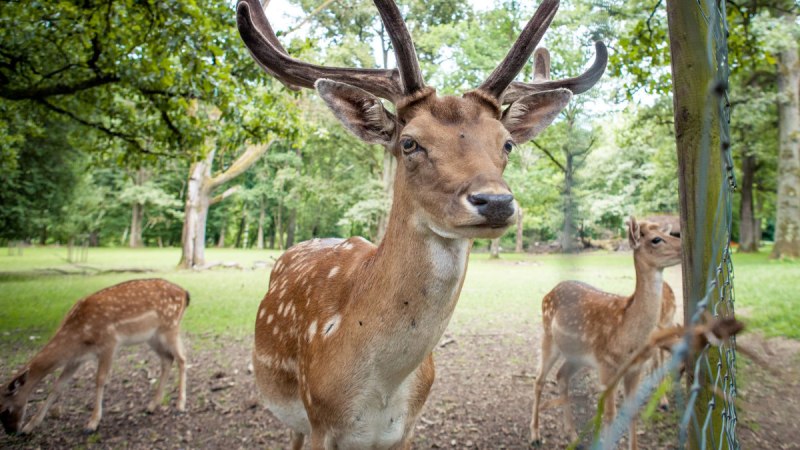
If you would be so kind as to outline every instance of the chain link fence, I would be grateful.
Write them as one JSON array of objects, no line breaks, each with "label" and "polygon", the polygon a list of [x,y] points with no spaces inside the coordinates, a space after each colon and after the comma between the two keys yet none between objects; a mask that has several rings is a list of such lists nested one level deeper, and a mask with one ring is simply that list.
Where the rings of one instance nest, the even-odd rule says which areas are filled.
[{"label": "chain link fence", "polygon": [[[692,255],[704,263],[691,266],[691,276],[702,289],[689,289],[690,294],[685,304],[685,326],[682,338],[671,347],[672,359],[643,379],[634,398],[628,398],[611,425],[601,436],[597,427],[592,449],[614,449],[625,433],[632,417],[636,417],[645,405],[662,394],[667,383],[674,383],[679,421],[676,439],[680,448],[705,449],[740,449],[737,433],[736,348],[735,335],[720,338],[710,333],[709,323],[734,316],[733,264],[731,258],[730,238],[732,219],[732,193],[736,185],[730,146],[730,105],[728,97],[728,66],[726,7],[724,0],[680,1],[679,8],[697,8],[707,29],[705,42],[693,43],[704,46],[708,64],[713,71],[713,81],[707,86],[696,86],[705,97],[701,142],[698,159],[700,176],[695,177],[694,192],[683,192],[697,200],[694,209],[687,212],[694,215],[693,226],[681,234],[694,233]],[[687,389],[682,388],[679,384],[681,369],[685,370]],[[698,334],[704,332],[706,336],[698,349]],[[708,198],[716,198],[716,204],[705,202]]]}]

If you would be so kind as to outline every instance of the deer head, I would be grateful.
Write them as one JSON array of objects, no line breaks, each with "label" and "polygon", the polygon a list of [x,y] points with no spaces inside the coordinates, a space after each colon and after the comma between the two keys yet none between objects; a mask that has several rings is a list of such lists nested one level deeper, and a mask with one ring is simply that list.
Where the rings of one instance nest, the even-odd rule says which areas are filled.
[{"label": "deer head", "polygon": [[[395,203],[410,209],[413,220],[445,238],[497,238],[514,220],[516,209],[512,194],[502,175],[514,146],[530,140],[550,124],[574,95],[584,92],[596,83],[605,69],[607,54],[603,43],[596,43],[597,55],[592,67],[579,77],[555,81],[549,79],[549,54],[542,48],[536,54],[535,78],[532,83],[514,82],[554,17],[559,4],[558,0],[544,0],[505,58],[482,85],[459,96],[438,97],[434,88],[425,85],[411,38],[396,4],[390,0],[374,0],[395,51],[398,68],[390,70],[326,67],[302,62],[289,56],[276,37],[258,0],[240,0],[237,9],[239,31],[249,51],[260,66],[292,89],[314,88],[345,127],[365,142],[383,145],[398,159],[398,170],[395,182]],[[386,110],[381,99],[393,102],[396,114]]]},{"label": "deer head", "polygon": [[25,416],[27,401],[27,395],[21,392],[28,378],[28,369],[14,377],[3,389],[0,400],[0,421],[6,433],[13,434],[19,430],[21,423]]},{"label": "deer head", "polygon": [[644,221],[638,222],[632,215],[628,222],[628,238],[630,246],[633,250],[636,260],[656,269],[661,269],[679,264],[681,260],[681,239],[671,234],[671,227],[667,225],[663,227],[655,223]]}]

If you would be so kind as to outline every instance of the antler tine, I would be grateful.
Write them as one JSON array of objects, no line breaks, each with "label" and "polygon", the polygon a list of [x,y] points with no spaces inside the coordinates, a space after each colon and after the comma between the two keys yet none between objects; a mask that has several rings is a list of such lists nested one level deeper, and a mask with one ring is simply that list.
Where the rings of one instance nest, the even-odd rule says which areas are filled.
[{"label": "antler tine", "polygon": [[300,61],[289,56],[278,40],[258,0],[240,0],[237,6],[237,23],[240,34],[249,51],[258,64],[268,73],[274,76],[291,89],[302,87],[313,89],[315,81],[325,78],[349,84],[363,89],[377,96],[394,102],[403,96],[398,70],[370,69],[358,69],[321,66]]},{"label": "antler tine", "polygon": [[403,87],[406,94],[411,94],[425,87],[415,49],[412,39],[398,8],[396,4],[393,0],[374,0],[382,20],[391,40],[395,53]]},{"label": "antler tine", "polygon": [[481,90],[499,99],[512,81],[525,65],[553,19],[559,6],[559,0],[543,0],[541,4],[523,30],[517,40],[504,59],[479,88]]},{"label": "antler tine", "polygon": [[534,80],[550,80],[550,55],[548,50],[543,47],[535,49],[534,56]]},{"label": "antler tine", "polygon": [[[503,96],[502,103],[509,104],[525,96],[533,93],[562,88],[568,89],[577,95],[587,91],[598,81],[604,72],[607,64],[608,56],[607,49],[603,42],[597,41],[595,44],[596,53],[594,62],[584,73],[577,77],[551,81],[547,80],[541,81],[537,79],[537,75],[532,83],[512,82]],[[536,72],[538,74],[538,66]]]}]

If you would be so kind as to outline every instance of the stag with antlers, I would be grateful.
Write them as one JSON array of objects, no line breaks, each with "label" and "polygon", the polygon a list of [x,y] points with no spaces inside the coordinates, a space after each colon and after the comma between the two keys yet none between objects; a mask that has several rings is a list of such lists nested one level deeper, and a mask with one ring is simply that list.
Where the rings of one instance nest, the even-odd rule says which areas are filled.
[{"label": "stag with antlers", "polygon": [[[309,435],[312,448],[409,448],[416,420],[429,393],[434,377],[432,350],[448,324],[463,284],[472,238],[498,238],[515,220],[517,207],[502,174],[514,145],[527,142],[551,123],[572,97],[594,86],[606,67],[607,53],[603,43],[596,43],[596,61],[582,76],[562,80],[549,80],[549,54],[542,48],[535,55],[535,79],[531,84],[513,81],[531,55],[556,13],[558,0],[544,0],[507,55],[481,86],[460,96],[439,96],[423,80],[414,47],[398,7],[390,0],[374,0],[396,53],[396,70],[334,68],[304,63],[290,56],[280,44],[258,0],[241,0],[237,6],[239,32],[253,57],[264,70],[293,89],[314,88],[345,127],[365,142],[384,145],[398,161],[392,209],[385,237],[378,247],[361,238],[313,240],[296,245],[278,259],[271,274],[269,289],[257,312],[253,361],[257,385],[272,413],[293,430],[293,447],[298,450]],[[383,106],[381,98],[395,104],[395,114]]]}]

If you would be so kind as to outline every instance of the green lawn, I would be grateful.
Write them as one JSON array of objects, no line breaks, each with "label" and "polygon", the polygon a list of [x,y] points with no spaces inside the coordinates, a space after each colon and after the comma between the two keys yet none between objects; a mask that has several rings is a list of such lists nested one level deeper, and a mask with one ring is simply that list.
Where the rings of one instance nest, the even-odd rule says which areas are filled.
[{"label": "green lawn", "polygon": [[[27,248],[22,256],[0,253],[0,343],[4,349],[37,347],[53,332],[66,312],[77,299],[114,283],[133,278],[162,277],[182,285],[190,291],[193,300],[184,320],[184,328],[200,342],[204,336],[223,335],[241,337],[251,334],[257,305],[265,293],[269,275],[268,269],[249,270],[221,269],[202,271],[176,271],[174,267],[179,257],[179,249],[90,249],[86,266],[99,269],[124,268],[149,268],[157,271],[153,273],[120,273],[93,275],[61,275],[40,270],[54,268],[63,271],[86,270],[65,263],[65,248]],[[630,253],[597,252],[575,256],[559,255],[504,255],[500,261],[490,261],[485,253],[472,256],[463,292],[448,332],[453,334],[468,333],[491,333],[506,329],[524,329],[540,321],[540,303],[542,296],[560,280],[579,279],[609,291],[626,294],[633,290],[634,278]],[[735,255],[735,292],[737,310],[750,328],[768,335],[781,335],[800,340],[800,295],[797,290],[800,277],[800,262],[770,261],[764,252],[756,255]],[[208,261],[236,261],[246,268],[256,261],[272,261],[279,253],[275,251],[208,249]],[[665,278],[680,293],[680,268],[669,268]],[[14,356],[3,350],[4,357]]]}]

